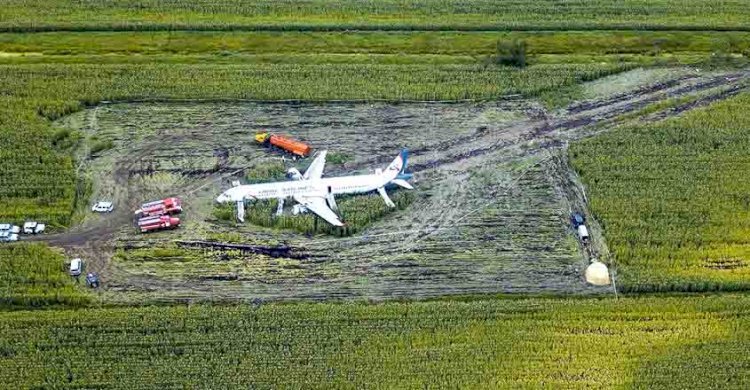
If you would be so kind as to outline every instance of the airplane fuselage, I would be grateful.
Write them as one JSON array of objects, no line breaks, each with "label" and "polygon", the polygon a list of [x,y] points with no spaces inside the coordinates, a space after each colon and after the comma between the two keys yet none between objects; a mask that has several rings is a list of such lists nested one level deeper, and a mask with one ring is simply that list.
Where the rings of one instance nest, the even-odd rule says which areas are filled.
[{"label": "airplane fuselage", "polygon": [[220,203],[235,202],[237,207],[237,218],[240,222],[244,222],[245,208],[245,201],[268,199],[279,199],[276,215],[283,215],[285,198],[293,198],[296,203],[293,209],[294,214],[301,212],[312,212],[334,226],[344,226],[344,223],[335,212],[338,208],[335,199],[335,195],[366,193],[377,190],[387,206],[392,208],[397,206],[387,195],[386,186],[392,185],[410,189],[414,189],[406,180],[411,179],[411,174],[405,172],[408,152],[404,149],[384,170],[377,169],[374,174],[325,178],[322,177],[327,151],[321,151],[307,169],[304,175],[300,174],[298,170],[291,168],[288,172],[295,180],[271,183],[244,185],[237,185],[219,195],[216,200]]},{"label": "airplane fuselage", "polygon": [[232,188],[224,193],[231,198],[225,200],[237,201],[259,199],[280,199],[287,198],[297,195],[314,194],[318,195],[331,193],[335,195],[365,193],[374,191],[388,183],[380,176],[373,173],[368,175],[346,176],[341,177],[323,178],[315,180],[299,180],[283,182],[243,185]]}]

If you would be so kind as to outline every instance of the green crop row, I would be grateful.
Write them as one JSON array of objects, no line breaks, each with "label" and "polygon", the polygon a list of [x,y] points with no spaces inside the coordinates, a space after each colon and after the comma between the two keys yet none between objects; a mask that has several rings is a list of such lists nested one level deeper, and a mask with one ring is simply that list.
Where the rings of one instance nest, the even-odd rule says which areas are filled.
[{"label": "green crop row", "polygon": [[750,183],[746,175],[750,168],[750,135],[747,130],[750,126],[750,93],[736,97],[687,114],[679,118],[658,123],[620,129],[573,145],[570,152],[574,166],[580,173],[589,190],[591,208],[600,220],[618,265],[619,287],[626,291],[670,291],[750,290]]},{"label": "green crop row", "polygon": [[[388,208],[379,194],[369,194],[339,197],[336,201],[339,208],[339,214],[346,226],[342,228],[334,227],[311,213],[295,216],[287,214],[280,216],[274,215],[277,209],[278,201],[274,199],[257,201],[250,204],[246,207],[246,220],[260,226],[294,230],[307,234],[323,233],[340,236],[347,236],[355,234],[379,219],[396,210],[401,210],[409,206],[413,201],[415,197],[413,193],[405,191],[395,191],[389,195],[397,208]],[[227,210],[231,207],[222,207],[222,210]],[[232,206],[232,212],[228,214],[233,216],[234,211]]]},{"label": "green crop row", "polygon": [[144,99],[263,99],[334,100],[338,99],[439,100],[472,99],[494,99],[507,94],[531,94],[596,78],[629,68],[628,64],[590,65],[541,65],[520,69],[471,65],[346,65],[257,64],[251,65],[177,64],[126,65],[66,64],[46,64],[42,65],[0,65],[0,156],[4,162],[0,174],[0,221],[20,222],[30,218],[40,219],[56,226],[68,225],[76,200],[74,162],[67,152],[55,148],[52,142],[65,143],[57,139],[48,121],[104,100],[126,101]]},{"label": "green crop row", "polygon": [[65,271],[65,262],[62,255],[41,244],[17,245],[4,244],[0,249],[0,307],[22,307],[27,308],[54,305],[63,305],[71,307],[86,305],[90,302],[90,298]]},{"label": "green crop row", "polygon": [[[522,32],[323,32],[314,34],[298,32],[178,32],[86,32],[18,34],[14,33],[0,34],[0,52],[13,53],[31,53],[39,61],[39,55],[92,55],[135,54],[153,55],[176,54],[184,55],[211,54],[226,56],[239,53],[256,55],[275,53],[324,54],[433,55],[466,56],[484,56],[492,54],[498,41],[524,40],[529,55],[544,54],[633,54],[656,55],[664,53],[705,52],[719,51],[741,53],[750,51],[750,33],[744,32],[606,31]],[[4,61],[13,59],[7,56]]]},{"label": "green crop row", "polygon": [[475,65],[411,65],[395,66],[372,64],[329,64],[315,65],[293,64],[214,65],[210,64],[158,64],[150,65],[41,64],[20,66],[0,66],[0,79],[7,94],[2,98],[23,103],[49,118],[55,118],[80,108],[80,103],[93,104],[103,100],[216,99],[246,99],[275,100],[292,99],[313,101],[332,100],[435,100],[494,99],[513,94],[533,95],[543,91],[597,78],[630,68],[629,64],[553,65],[539,65],[521,69],[506,67],[490,67]]},{"label": "green crop row", "polygon": [[747,29],[750,25],[750,11],[743,0],[727,0],[708,3],[701,0],[537,0],[532,3],[516,0],[420,0],[407,2],[396,0],[326,0],[294,1],[258,0],[239,2],[228,0],[163,1],[155,0],[122,0],[103,2],[67,0],[7,0],[0,11],[0,28],[6,31],[99,30],[235,30],[240,29],[263,30],[303,30],[308,31],[331,30],[525,30],[644,29],[692,30]]},{"label": "green crop row", "polygon": [[53,135],[47,120],[41,117],[32,109],[28,109],[19,105],[11,105],[0,109],[0,159],[4,161],[3,168],[0,172],[0,221],[21,223],[26,219],[43,216],[43,221],[53,226],[66,224],[74,207],[76,194],[76,178],[71,157],[55,150]]},{"label": "green crop row", "polygon": [[699,388],[743,389],[750,386],[750,321],[748,296],[599,299],[518,299],[370,304],[265,304],[249,306],[192,306],[0,312],[0,387],[9,388],[257,388],[605,388],[623,387],[672,389]]}]

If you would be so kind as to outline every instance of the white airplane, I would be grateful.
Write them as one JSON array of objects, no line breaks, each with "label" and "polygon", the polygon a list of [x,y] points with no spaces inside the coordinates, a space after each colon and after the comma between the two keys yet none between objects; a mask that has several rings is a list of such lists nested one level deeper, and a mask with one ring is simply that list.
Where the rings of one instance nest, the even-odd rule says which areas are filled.
[{"label": "white airplane", "polygon": [[374,174],[326,178],[322,178],[327,151],[321,151],[314,160],[303,175],[296,169],[292,168],[288,170],[288,176],[293,180],[280,182],[246,185],[237,185],[218,196],[216,200],[220,203],[233,202],[237,203],[237,216],[240,221],[244,221],[244,202],[248,200],[269,199],[279,199],[277,215],[281,215],[285,198],[292,197],[297,203],[293,209],[293,214],[311,211],[334,226],[340,226],[344,225],[336,213],[337,207],[334,196],[341,194],[367,193],[377,190],[389,207],[396,207],[387,194],[385,187],[392,184],[408,189],[413,189],[412,185],[405,180],[411,179],[411,174],[405,172],[408,154],[407,150],[403,150],[385,170],[377,169]]}]

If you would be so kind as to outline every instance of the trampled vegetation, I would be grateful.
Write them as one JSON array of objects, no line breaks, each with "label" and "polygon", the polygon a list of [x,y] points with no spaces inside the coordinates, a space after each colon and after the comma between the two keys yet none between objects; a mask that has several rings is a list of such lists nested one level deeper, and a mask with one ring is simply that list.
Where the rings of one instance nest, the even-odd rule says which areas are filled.
[{"label": "trampled vegetation", "polygon": [[[486,138],[501,126],[514,126],[524,115],[517,108],[519,100],[504,102],[416,103],[364,102],[234,102],[186,103],[172,102],[107,104],[77,112],[53,123],[55,127],[115,140],[115,147],[88,164],[92,185],[91,200],[107,196],[120,204],[175,194],[182,196],[186,208],[181,229],[141,236],[123,219],[113,243],[116,249],[106,286],[117,291],[142,291],[137,301],[186,299],[222,301],[325,299],[380,299],[437,297],[446,294],[540,291],[552,293],[611,293],[611,288],[598,290],[584,285],[577,270],[583,265],[575,240],[566,229],[567,206],[549,179],[550,169],[537,165],[539,158],[509,164],[506,151],[449,164],[443,159],[500,141]],[[368,206],[358,215],[378,219],[357,234],[344,238],[324,234],[302,235],[315,226],[311,215],[274,217],[274,204],[258,213],[269,224],[283,220],[288,229],[265,229],[250,221],[236,225],[234,204],[216,209],[214,199],[237,179],[246,184],[286,179],[285,170],[293,166],[304,173],[312,159],[283,161],[283,154],[260,146],[251,139],[256,130],[271,129],[330,152],[325,177],[362,173],[386,167],[400,148],[410,147],[409,171],[415,172],[414,191],[388,190],[393,198],[400,192],[416,199],[407,207],[380,218],[371,213],[388,211],[377,195],[356,199],[336,198],[350,227],[354,225],[347,204]],[[102,226],[112,217],[87,214],[82,226]],[[79,241],[80,224],[61,236]],[[143,291],[143,280],[159,283],[160,289]],[[425,153],[434,144],[456,148]],[[129,177],[130,185],[112,180],[113,173],[120,178]],[[248,213],[258,212],[256,202],[248,202]],[[348,161],[339,165],[341,159],[333,153],[347,154]],[[291,214],[292,200],[286,201],[286,212]],[[509,138],[519,138],[518,133],[502,134]],[[329,226],[318,223],[320,233]]]},{"label": "trampled vegetation", "polygon": [[737,97],[688,114],[678,119],[617,130],[571,146],[572,161],[590,189],[591,207],[602,223],[609,245],[616,257],[620,286],[624,291],[680,291],[747,290],[750,286],[750,185],[746,175],[750,168],[750,132],[750,95],[744,94]]},{"label": "trampled vegetation", "polygon": [[269,387],[306,388],[366,387],[401,388],[635,387],[642,388],[748,388],[750,321],[747,296],[718,297],[594,299],[578,300],[540,299],[368,304],[301,304],[287,305],[159,307],[0,313],[0,387],[166,388],[211,386],[225,388]]},{"label": "trampled vegetation", "polygon": [[701,0],[621,0],[573,1],[537,0],[530,7],[528,2],[512,0],[497,1],[483,0],[421,0],[406,2],[395,0],[324,1],[316,0],[303,2],[260,0],[239,3],[229,0],[196,0],[189,2],[175,2],[123,0],[103,3],[68,0],[11,0],[0,11],[0,27],[6,31],[89,30],[233,30],[241,29],[262,30],[384,30],[553,30],[557,29],[574,30],[606,29],[645,30],[663,29],[668,30],[747,29],[750,18],[750,11],[743,1],[735,0],[707,3]]}]

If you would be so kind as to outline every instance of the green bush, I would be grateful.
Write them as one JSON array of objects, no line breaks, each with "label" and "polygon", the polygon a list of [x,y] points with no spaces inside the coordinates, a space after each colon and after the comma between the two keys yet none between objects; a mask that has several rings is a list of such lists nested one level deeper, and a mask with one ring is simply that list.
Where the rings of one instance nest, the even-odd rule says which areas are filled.
[{"label": "green bush", "polygon": [[526,51],[527,49],[525,41],[516,39],[511,41],[498,41],[496,47],[494,55],[490,57],[490,61],[494,64],[522,68],[526,66]]},{"label": "green bush", "polygon": [[352,160],[353,157],[350,154],[337,152],[332,152],[328,154],[326,159],[327,163],[334,164],[343,164],[347,162]]}]

